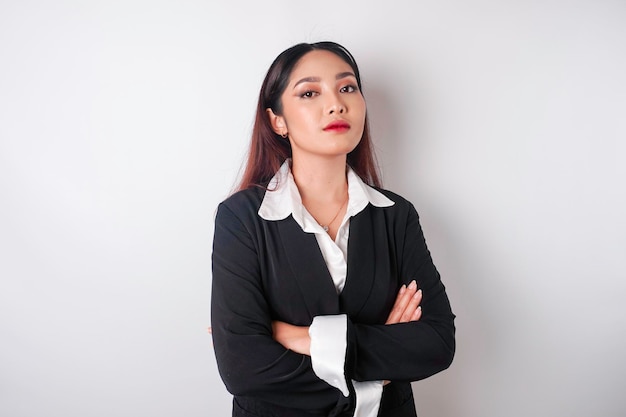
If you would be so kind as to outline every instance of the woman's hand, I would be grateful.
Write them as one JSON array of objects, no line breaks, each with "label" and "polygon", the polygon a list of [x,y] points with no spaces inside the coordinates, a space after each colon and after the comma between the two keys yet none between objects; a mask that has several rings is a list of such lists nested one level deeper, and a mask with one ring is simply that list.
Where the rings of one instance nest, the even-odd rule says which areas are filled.
[{"label": "woman's hand", "polygon": [[[385,324],[389,324],[404,323],[419,320],[422,312],[420,305],[422,298],[422,291],[417,289],[417,283],[413,280],[408,287],[404,285],[401,287],[392,310],[389,315]],[[279,343],[284,347],[297,353],[310,356],[310,346],[311,340],[309,334],[309,327],[305,326],[296,326],[280,321],[272,321],[273,339]],[[384,381],[385,386],[390,381]]]},{"label": "woman's hand", "polygon": [[309,327],[303,326],[296,326],[280,321],[272,321],[273,339],[279,343],[284,347],[298,353],[310,356],[310,344]]},{"label": "woman's hand", "polygon": [[[422,291],[417,289],[417,285],[414,279],[408,286],[402,284],[393,307],[385,324],[389,324],[404,323],[412,321],[418,321],[421,317],[422,311],[420,305],[422,298]],[[383,387],[392,381],[384,380]]]},{"label": "woman's hand", "polygon": [[414,279],[409,285],[410,286],[403,285],[400,289],[394,305],[385,324],[389,324],[404,323],[413,321],[417,321],[420,319],[422,312],[420,305],[422,298],[422,291],[417,289],[417,285]]}]

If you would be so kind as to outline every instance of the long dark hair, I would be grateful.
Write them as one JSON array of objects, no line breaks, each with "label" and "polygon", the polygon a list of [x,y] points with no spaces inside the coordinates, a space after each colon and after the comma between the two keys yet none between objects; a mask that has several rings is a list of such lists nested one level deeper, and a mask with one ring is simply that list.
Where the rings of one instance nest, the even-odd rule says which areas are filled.
[{"label": "long dark hair", "polygon": [[[334,42],[326,41],[314,43],[301,43],[293,46],[282,52],[271,65],[265,77],[260,91],[253,130],[245,168],[237,189],[242,190],[252,186],[258,186],[265,187],[286,159],[291,157],[291,147],[289,142],[273,131],[266,109],[270,108],[277,116],[282,114],[281,96],[286,88],[293,69],[302,56],[309,52],[316,50],[324,50],[334,53],[349,65],[354,72],[359,89],[362,91],[359,69],[353,56],[346,48]],[[347,162],[361,179],[370,185],[381,187],[381,182],[371,140],[368,119],[366,114],[364,129],[360,142],[347,156]]]}]

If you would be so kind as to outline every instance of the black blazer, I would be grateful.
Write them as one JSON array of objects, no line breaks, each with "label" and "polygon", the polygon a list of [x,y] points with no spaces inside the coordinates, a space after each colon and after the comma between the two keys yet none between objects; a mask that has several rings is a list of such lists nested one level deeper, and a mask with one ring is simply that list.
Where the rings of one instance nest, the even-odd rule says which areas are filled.
[{"label": "black blazer", "polygon": [[[395,202],[394,206],[381,208],[370,205],[350,220],[346,285],[338,296],[314,235],[304,232],[291,216],[281,221],[266,221],[257,214],[265,192],[259,188],[251,188],[232,195],[219,205],[216,217],[212,259],[213,273],[211,310],[214,347],[219,371],[228,391],[234,395],[233,416],[351,416],[354,409],[354,394],[345,399],[341,392],[316,376],[312,368],[310,357],[288,350],[272,339],[271,320],[280,320],[296,325],[309,326],[315,316],[348,314],[348,345],[345,371],[346,381],[391,380],[384,390],[378,417],[403,417],[416,416],[410,382],[426,378],[450,366],[455,351],[454,318],[445,290],[426,245],[415,208],[407,200],[386,190],[378,190]],[[422,316],[419,322],[384,325],[400,287],[414,279],[423,291]]]}]

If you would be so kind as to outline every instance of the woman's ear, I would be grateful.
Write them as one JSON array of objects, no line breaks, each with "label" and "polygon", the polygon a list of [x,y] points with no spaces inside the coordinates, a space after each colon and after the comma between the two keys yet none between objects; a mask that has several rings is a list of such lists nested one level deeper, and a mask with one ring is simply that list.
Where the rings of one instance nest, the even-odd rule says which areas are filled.
[{"label": "woman's ear", "polygon": [[288,133],[288,130],[285,122],[284,117],[275,114],[271,108],[267,108],[266,111],[270,121],[273,131],[277,134],[281,136],[286,137]]}]

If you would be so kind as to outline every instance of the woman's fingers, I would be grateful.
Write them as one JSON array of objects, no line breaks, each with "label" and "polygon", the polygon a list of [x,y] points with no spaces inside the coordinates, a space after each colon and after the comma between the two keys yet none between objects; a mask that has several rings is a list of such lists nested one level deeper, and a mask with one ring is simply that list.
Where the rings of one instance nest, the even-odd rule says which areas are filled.
[{"label": "woman's fingers", "polygon": [[401,287],[393,307],[385,324],[394,324],[398,323],[418,320],[421,315],[421,308],[418,315],[418,308],[422,298],[421,290],[417,291],[417,283],[413,280],[408,287],[404,285]]},{"label": "woman's fingers", "polygon": [[418,306],[413,315],[409,321],[419,321],[420,317],[421,319],[422,311],[421,306]]},{"label": "woman's fingers", "polygon": [[413,318],[418,311],[422,312],[419,306],[421,302],[422,298],[422,291],[418,289],[413,295],[406,306],[400,319],[400,322],[405,322],[414,321]]},{"label": "woman's fingers", "polygon": [[409,284],[404,291],[400,290],[398,296],[397,301],[392,312],[393,318],[389,324],[393,324],[403,322],[402,318],[405,314],[410,303],[417,290],[417,286],[415,280],[412,280]]},{"label": "woman's fingers", "polygon": [[385,324],[394,324],[398,322],[404,310],[404,308],[408,303],[409,298],[411,295],[407,293],[407,289],[406,285],[402,285],[396,298],[396,300]]}]

